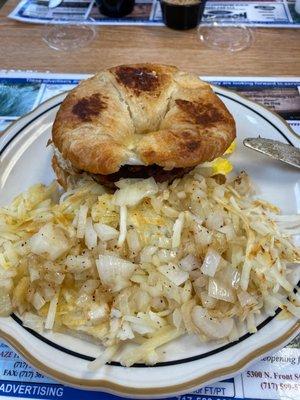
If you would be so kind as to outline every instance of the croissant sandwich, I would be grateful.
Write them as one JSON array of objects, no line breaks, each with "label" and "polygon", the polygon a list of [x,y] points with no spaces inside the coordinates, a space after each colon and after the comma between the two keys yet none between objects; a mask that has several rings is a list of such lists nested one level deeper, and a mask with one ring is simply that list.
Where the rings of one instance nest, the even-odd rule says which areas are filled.
[{"label": "croissant sandwich", "polygon": [[115,182],[122,178],[145,178],[152,176],[159,182],[172,180],[183,175],[200,163],[211,161],[225,152],[235,137],[235,122],[230,113],[208,84],[200,80],[196,75],[178,70],[176,67],[156,64],[136,64],[119,66],[100,72],[91,78],[82,82],[69,93],[61,105],[53,125],[52,138],[54,153],[52,164],[58,180],[66,188],[69,176],[87,173],[100,183],[112,188]]}]

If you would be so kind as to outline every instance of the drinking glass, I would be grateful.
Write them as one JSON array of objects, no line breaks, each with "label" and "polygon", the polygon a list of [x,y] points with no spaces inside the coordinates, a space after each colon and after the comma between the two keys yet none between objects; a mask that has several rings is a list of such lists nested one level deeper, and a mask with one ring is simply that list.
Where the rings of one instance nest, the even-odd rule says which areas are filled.
[{"label": "drinking glass", "polygon": [[209,12],[205,12],[202,20],[205,24],[200,24],[198,28],[198,36],[201,42],[208,47],[214,49],[219,50],[223,50],[231,52],[235,52],[243,50],[251,46],[254,39],[253,34],[251,29],[246,26],[242,24],[238,24],[226,25],[222,24],[222,21],[217,21],[218,15]]},{"label": "drinking glass", "polygon": [[84,47],[92,41],[96,36],[96,30],[94,26],[89,24],[89,22],[93,23],[95,20],[89,19],[78,21],[66,21],[60,19],[58,20],[53,20],[47,24],[43,27],[42,36],[43,41],[47,43],[47,45],[53,49],[63,51],[73,51]]}]

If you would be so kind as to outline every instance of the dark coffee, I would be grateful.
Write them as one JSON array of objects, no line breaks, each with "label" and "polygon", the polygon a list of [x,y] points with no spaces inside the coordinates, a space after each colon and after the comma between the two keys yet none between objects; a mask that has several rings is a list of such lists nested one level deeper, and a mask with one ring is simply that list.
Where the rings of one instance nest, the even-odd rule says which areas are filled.
[{"label": "dark coffee", "polygon": [[187,1],[174,0],[166,1],[162,0],[160,1],[162,12],[163,20],[166,26],[173,29],[181,30],[185,30],[194,28],[198,25],[201,20],[205,4],[206,1],[191,1],[190,3]]},{"label": "dark coffee", "polygon": [[96,2],[99,8],[100,12],[104,15],[115,18],[118,17],[122,17],[129,14],[133,11],[135,0],[96,0]]}]

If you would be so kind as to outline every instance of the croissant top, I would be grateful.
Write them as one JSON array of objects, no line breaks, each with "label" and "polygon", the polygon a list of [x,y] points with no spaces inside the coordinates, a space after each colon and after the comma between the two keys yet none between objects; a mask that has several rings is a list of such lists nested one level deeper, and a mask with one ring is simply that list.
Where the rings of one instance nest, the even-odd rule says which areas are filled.
[{"label": "croissant top", "polygon": [[208,84],[200,80],[196,75],[178,70],[176,67],[156,64],[136,64],[134,65],[122,65],[100,72],[91,78],[82,82],[67,95],[58,112],[53,126],[52,137],[53,143],[64,159],[68,161],[79,170],[95,174],[107,175],[117,172],[124,165],[147,165],[155,164],[166,169],[192,167],[206,161],[210,161],[224,153],[235,137],[235,121],[223,103],[212,90]]}]

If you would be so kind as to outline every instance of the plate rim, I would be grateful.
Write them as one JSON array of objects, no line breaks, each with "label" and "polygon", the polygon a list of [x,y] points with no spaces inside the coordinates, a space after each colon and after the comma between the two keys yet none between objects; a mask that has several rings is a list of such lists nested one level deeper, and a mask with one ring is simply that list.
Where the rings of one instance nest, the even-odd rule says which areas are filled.
[{"label": "plate rim", "polygon": [[110,391],[115,394],[121,394],[127,396],[140,396],[137,398],[149,398],[150,395],[155,397],[169,395],[176,393],[186,393],[190,390],[203,385],[230,377],[242,371],[250,364],[259,358],[275,349],[279,348],[292,338],[295,337],[300,329],[300,321],[298,320],[282,335],[271,342],[257,348],[234,364],[221,368],[215,370],[188,381],[175,385],[159,387],[143,388],[136,388],[124,386],[105,379],[87,379],[74,377],[65,373],[59,372],[41,362],[16,339],[12,336],[4,331],[0,328],[0,337],[6,341],[10,345],[35,368],[44,374],[63,383],[79,389],[84,389],[97,391],[102,389]]},{"label": "plate rim", "polygon": [[[255,349],[233,364],[222,368],[216,369],[208,373],[176,385],[148,388],[127,387],[105,379],[98,379],[97,381],[92,379],[79,378],[57,371],[40,361],[15,338],[0,328],[0,336],[29,362],[32,366],[46,375],[66,384],[82,389],[85,388],[89,390],[102,390],[127,396],[142,396],[142,397],[171,395],[180,392],[186,392],[191,389],[227,377],[232,376],[246,368],[249,364],[263,355],[281,346],[295,336],[300,329],[300,321],[296,321],[285,333],[268,343]],[[17,135],[14,136],[16,128],[24,129],[32,121],[31,119],[37,112],[50,106],[54,107],[59,106],[56,102],[64,99],[68,92],[63,92],[47,100],[34,109],[10,124],[10,126],[3,131],[0,137],[5,142],[0,144],[1,151],[5,151],[5,149]],[[237,92],[221,87],[215,85],[211,85],[214,91],[224,95],[231,100],[238,100],[240,104],[247,107],[252,105],[252,111],[261,109],[262,112],[272,115],[273,119],[279,121],[284,125],[286,132],[281,132],[283,136],[291,134],[294,139],[299,140],[300,135],[296,134],[284,119],[276,113],[264,106],[246,98]],[[280,132],[281,128],[276,126],[277,130]],[[272,121],[267,120],[273,125]]]}]

